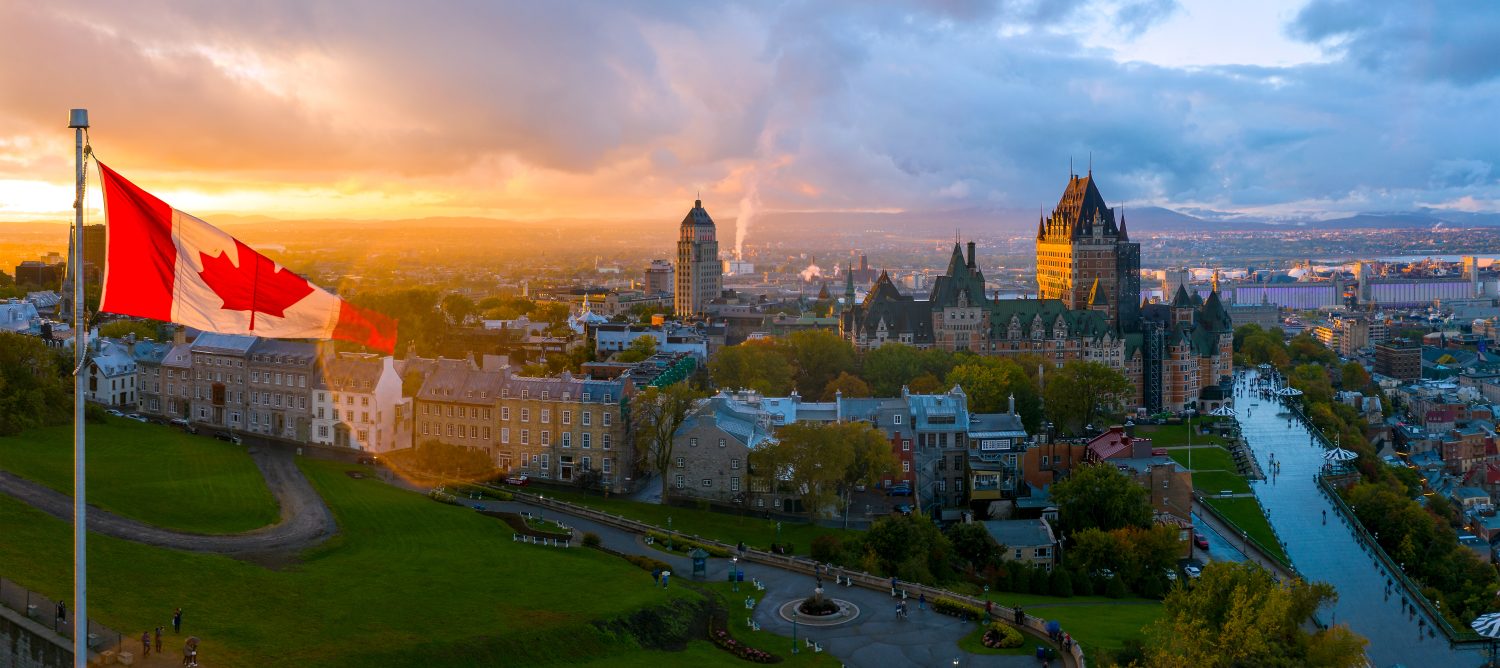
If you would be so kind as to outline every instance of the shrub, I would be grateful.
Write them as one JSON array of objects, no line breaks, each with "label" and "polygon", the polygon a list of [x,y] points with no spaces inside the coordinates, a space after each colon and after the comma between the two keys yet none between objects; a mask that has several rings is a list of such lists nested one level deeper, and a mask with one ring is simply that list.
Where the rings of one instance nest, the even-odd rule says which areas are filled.
[{"label": "shrub", "polygon": [[493,490],[489,490],[485,492],[497,500],[502,501],[513,501],[515,497],[513,493],[507,491]]},{"label": "shrub", "polygon": [[1088,596],[1093,594],[1094,589],[1090,578],[1081,573],[1074,573],[1071,577],[1074,588],[1074,595],[1081,596]]},{"label": "shrub", "polygon": [[1018,630],[1000,622],[993,622],[988,627],[981,638],[983,646],[994,649],[1003,649],[1019,647],[1024,643],[1024,637]]},{"label": "shrub", "polygon": [[933,609],[939,613],[962,618],[978,618],[984,615],[984,608],[946,597],[935,597],[932,602]]},{"label": "shrub", "polygon": [[599,547],[601,543],[601,538],[597,533],[591,532],[585,532],[582,538],[582,544],[586,547]]},{"label": "shrub", "polygon": [[89,423],[98,424],[106,423],[107,418],[107,413],[105,407],[92,403],[85,404],[85,421]]},{"label": "shrub", "polygon": [[648,557],[637,555],[628,555],[622,555],[627,561],[647,571],[670,571],[672,566],[662,561]]},{"label": "shrub", "polygon": [[839,537],[829,534],[823,534],[814,538],[811,544],[811,556],[815,561],[830,563],[838,561],[843,549],[842,543]]},{"label": "shrub", "polygon": [[1066,597],[1070,597],[1074,595],[1074,587],[1071,576],[1066,569],[1060,568],[1054,568],[1050,576],[1050,593],[1055,596]]},{"label": "shrub", "polygon": [[1116,576],[1107,580],[1104,590],[1104,595],[1110,598],[1122,598],[1128,593],[1120,577]]},{"label": "shrub", "polygon": [[439,502],[451,505],[461,505],[456,496],[446,492],[441,489],[433,489],[428,494],[429,498]]}]

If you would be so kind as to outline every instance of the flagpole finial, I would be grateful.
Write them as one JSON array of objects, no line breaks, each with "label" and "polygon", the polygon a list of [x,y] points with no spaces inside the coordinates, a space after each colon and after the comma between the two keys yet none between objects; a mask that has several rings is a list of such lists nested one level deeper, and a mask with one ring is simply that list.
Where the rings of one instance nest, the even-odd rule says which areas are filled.
[{"label": "flagpole finial", "polygon": [[79,109],[75,108],[70,110],[70,115],[69,128],[74,129],[84,129],[89,128],[88,109]]}]

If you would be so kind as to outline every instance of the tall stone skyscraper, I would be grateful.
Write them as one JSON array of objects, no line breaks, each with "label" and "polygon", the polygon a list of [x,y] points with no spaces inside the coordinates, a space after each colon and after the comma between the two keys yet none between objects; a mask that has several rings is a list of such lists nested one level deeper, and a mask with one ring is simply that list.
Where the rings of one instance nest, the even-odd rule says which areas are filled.
[{"label": "tall stone skyscraper", "polygon": [[1040,299],[1061,299],[1069,309],[1102,308],[1116,331],[1138,331],[1140,297],[1140,245],[1129,241],[1123,215],[1117,224],[1113,210],[1106,205],[1089,173],[1086,177],[1072,176],[1053,214],[1040,220],[1037,236],[1037,271]]},{"label": "tall stone skyscraper", "polygon": [[702,205],[701,200],[695,200],[694,206],[681,223],[675,270],[674,314],[679,317],[690,317],[702,314],[707,303],[720,295],[722,288],[722,266],[719,260],[715,224]]}]

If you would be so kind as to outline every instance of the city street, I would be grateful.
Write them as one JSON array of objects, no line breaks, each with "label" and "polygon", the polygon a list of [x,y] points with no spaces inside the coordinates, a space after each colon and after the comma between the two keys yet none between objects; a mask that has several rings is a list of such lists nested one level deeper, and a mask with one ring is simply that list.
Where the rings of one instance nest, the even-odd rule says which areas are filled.
[{"label": "city street", "polygon": [[[1427,630],[1433,622],[1402,611],[1403,591],[1393,586],[1387,595],[1387,574],[1357,541],[1350,527],[1340,522],[1333,506],[1316,485],[1316,476],[1323,462],[1324,447],[1312,444],[1310,433],[1294,415],[1282,408],[1276,400],[1262,399],[1249,392],[1236,397],[1236,409],[1245,439],[1263,468],[1269,472],[1272,458],[1281,464],[1280,475],[1252,485],[1275,531],[1286,545],[1286,552],[1300,573],[1309,579],[1333,584],[1340,596],[1336,604],[1319,612],[1326,623],[1346,623],[1371,641],[1366,651],[1372,665],[1383,668],[1399,664],[1407,666],[1478,666],[1483,662],[1478,650],[1454,650],[1440,631],[1430,636],[1418,623],[1425,620]],[[1249,378],[1239,381],[1241,389],[1249,385]],[[1326,526],[1322,521],[1324,510],[1328,517]]]}]

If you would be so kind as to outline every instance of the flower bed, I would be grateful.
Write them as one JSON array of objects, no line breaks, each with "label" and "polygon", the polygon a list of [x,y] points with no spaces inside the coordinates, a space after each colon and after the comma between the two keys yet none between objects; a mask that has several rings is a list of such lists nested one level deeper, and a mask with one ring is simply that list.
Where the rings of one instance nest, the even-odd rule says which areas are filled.
[{"label": "flower bed", "polygon": [[989,625],[981,639],[982,644],[986,647],[993,649],[1005,649],[1018,647],[1024,642],[1024,638],[1018,630],[999,622],[994,622]]},{"label": "flower bed", "polygon": [[564,533],[560,532],[542,531],[530,526],[526,520],[516,513],[497,511],[480,511],[482,515],[496,518],[505,522],[517,533],[528,536],[565,541],[571,540],[572,536],[571,532]]},{"label": "flower bed", "polygon": [[721,629],[710,632],[710,638],[716,646],[731,653],[744,660],[759,663],[780,663],[781,658],[768,652],[741,643],[733,638],[726,630]]}]

